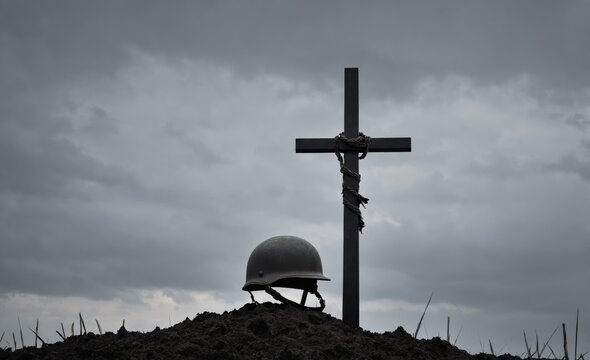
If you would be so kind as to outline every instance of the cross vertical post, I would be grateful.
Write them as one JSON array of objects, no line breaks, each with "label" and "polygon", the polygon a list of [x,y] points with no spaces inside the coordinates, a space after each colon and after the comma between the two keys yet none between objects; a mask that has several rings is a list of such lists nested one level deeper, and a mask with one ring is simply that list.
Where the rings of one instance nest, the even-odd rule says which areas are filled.
[{"label": "cross vertical post", "polygon": [[[359,245],[358,216],[345,206],[343,208],[343,259],[343,321],[348,324],[359,325]],[[358,68],[345,68],[344,99],[344,132],[346,137],[350,139],[358,137],[359,133],[359,100],[358,77]],[[359,164],[358,153],[354,152],[344,153],[344,158],[346,166],[352,171],[358,173],[359,171]],[[359,185],[351,176],[343,176],[343,183],[357,192],[359,191]],[[353,204],[358,204],[358,201],[351,192],[345,191],[343,195],[345,200]]]},{"label": "cross vertical post", "polygon": [[[343,170],[341,161],[341,171],[343,175],[343,199],[344,207],[343,218],[344,222],[343,229],[343,291],[342,318],[345,323],[359,327],[359,222],[362,226],[360,215],[351,210],[350,205],[358,210],[360,202],[358,195],[359,187],[359,181]],[[359,153],[364,151],[342,140],[342,134],[335,138],[326,138],[296,139],[296,153],[337,153],[340,161],[340,153],[344,154],[344,165],[350,172],[359,176]],[[351,140],[359,140],[359,101],[358,68],[345,68],[344,99],[344,138]],[[407,137],[400,138],[371,138],[369,148],[365,149],[372,153],[377,152],[411,152],[411,138]]]}]

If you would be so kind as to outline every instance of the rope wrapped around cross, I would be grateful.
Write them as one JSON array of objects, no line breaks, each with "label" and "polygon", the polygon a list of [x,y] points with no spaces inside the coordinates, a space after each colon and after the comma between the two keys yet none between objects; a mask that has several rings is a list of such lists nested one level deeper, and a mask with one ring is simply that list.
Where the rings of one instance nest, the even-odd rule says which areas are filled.
[{"label": "rope wrapped around cross", "polygon": [[[343,143],[360,152],[359,159],[364,159],[368,152],[371,140],[372,138],[359,131],[359,136],[355,138],[347,138],[343,132],[335,136],[335,153],[340,164],[340,172],[345,176],[353,178],[359,184],[362,176],[357,172],[354,172],[346,166],[340,149],[340,144]],[[365,204],[368,204],[369,199],[363,196],[357,191],[346,185],[343,179],[342,188],[343,204],[354,213],[358,216],[358,229],[361,234],[365,225],[359,205],[360,203],[365,209]],[[344,196],[345,192],[352,194],[357,199],[357,203],[356,205],[346,200]]]}]

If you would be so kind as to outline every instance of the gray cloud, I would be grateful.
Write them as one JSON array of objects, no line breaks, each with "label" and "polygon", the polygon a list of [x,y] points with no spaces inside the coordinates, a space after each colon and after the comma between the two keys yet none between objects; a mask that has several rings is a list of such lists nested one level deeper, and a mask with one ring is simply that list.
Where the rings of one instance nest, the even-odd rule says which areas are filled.
[{"label": "gray cloud", "polygon": [[192,153],[196,159],[200,160],[199,166],[207,166],[228,160],[210,150],[199,138],[192,138],[186,134],[186,130],[179,127],[171,122],[167,122],[165,126],[165,132],[187,147]]},{"label": "gray cloud", "polygon": [[93,136],[107,136],[112,135],[117,133],[117,120],[109,117],[105,110],[97,106],[91,106],[87,111],[89,122],[84,126],[84,130],[88,132]]},{"label": "gray cloud", "polygon": [[561,172],[575,174],[579,176],[586,181],[590,181],[590,163],[579,160],[576,156],[571,155],[567,155],[562,158],[560,162],[546,165],[545,169],[552,171],[556,171]]},{"label": "gray cloud", "polygon": [[590,125],[590,119],[582,114],[576,113],[565,120],[566,124],[567,124],[576,128],[583,131],[583,130],[587,129]]},{"label": "gray cloud", "polygon": [[586,86],[590,79],[585,66],[590,60],[590,52],[583,36],[589,29],[584,15],[589,10],[586,2],[557,3],[549,1],[476,3],[463,1],[441,3],[433,1],[417,3],[374,2],[370,5],[354,3],[323,4],[279,2],[274,4],[260,3],[239,4],[182,2],[173,7],[157,2],[103,2],[96,4],[85,2],[64,2],[36,5],[3,6],[2,17],[3,47],[10,50],[3,59],[19,69],[14,73],[31,82],[113,76],[116,69],[130,60],[130,48],[166,56],[196,58],[228,65],[245,75],[256,73],[279,73],[316,80],[320,83],[340,83],[340,74],[332,69],[354,65],[375,70],[367,74],[367,93],[380,96],[403,95],[414,81],[423,77],[457,73],[485,82],[501,82],[520,74],[529,74],[541,80],[542,87],[577,90]]},{"label": "gray cloud", "polygon": [[[74,184],[79,184],[83,182],[93,182],[107,187],[122,186],[133,186],[137,185],[136,179],[123,169],[101,163],[82,153],[82,151],[66,139],[59,136],[70,131],[70,125],[67,119],[63,118],[42,115],[35,113],[27,113],[12,120],[9,113],[0,125],[2,130],[0,134],[0,158],[3,164],[0,174],[0,181],[4,189],[26,194],[55,196],[60,195],[69,196]],[[28,117],[36,118],[45,123],[37,128],[32,124],[27,124]]]},{"label": "gray cloud", "polygon": [[[342,284],[340,175],[334,154],[294,154],[295,137],[331,137],[342,130],[342,66],[361,67],[361,126],[371,136],[412,136],[414,149],[410,154],[371,154],[361,162],[361,192],[371,199],[365,214],[368,225],[361,239],[362,302],[389,300],[421,306],[433,290],[437,301],[464,309],[477,309],[465,323],[496,334],[541,319],[551,326],[588,298],[588,197],[587,133],[590,50],[584,35],[590,32],[587,2],[374,2],[370,3],[254,2],[243,3],[77,2],[60,1],[42,4],[0,2],[0,264],[0,303],[19,293],[65,298],[120,299],[131,309],[139,301],[134,290],[165,289],[185,304],[191,301],[190,291],[221,294],[228,303],[248,300],[240,290],[248,253],[262,240],[284,232],[309,238],[319,249],[331,282],[321,286],[330,296],[330,309],[338,316],[337,299]],[[414,312],[396,308],[378,313],[363,310],[365,327],[386,329],[413,317]]]}]

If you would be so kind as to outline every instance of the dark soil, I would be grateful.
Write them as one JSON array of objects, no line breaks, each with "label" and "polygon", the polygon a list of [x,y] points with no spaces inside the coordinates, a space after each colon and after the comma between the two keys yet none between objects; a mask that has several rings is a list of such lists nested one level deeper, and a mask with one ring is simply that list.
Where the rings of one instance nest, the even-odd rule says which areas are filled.
[{"label": "dark soil", "polygon": [[122,328],[115,334],[96,335],[91,333],[85,335],[69,337],[65,341],[36,348],[25,348],[14,352],[0,350],[0,359],[213,359],[279,359],[283,360],[300,359],[506,359],[521,359],[507,355],[496,357],[487,354],[471,355],[438,338],[427,340],[415,340],[401,326],[393,332],[375,333],[352,327],[327,314],[297,309],[288,305],[265,303],[260,305],[248,304],[237,310],[220,314],[206,312],[198,315],[192,320],[188,319],[167,329],[157,329],[148,333],[132,332]]}]

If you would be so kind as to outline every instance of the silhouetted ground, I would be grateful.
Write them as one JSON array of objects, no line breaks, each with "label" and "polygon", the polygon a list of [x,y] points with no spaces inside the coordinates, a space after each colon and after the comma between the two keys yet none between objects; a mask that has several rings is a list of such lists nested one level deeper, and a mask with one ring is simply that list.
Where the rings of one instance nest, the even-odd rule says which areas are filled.
[{"label": "silhouetted ground", "polygon": [[327,314],[301,310],[281,304],[264,303],[259,305],[248,304],[237,310],[220,314],[206,312],[198,315],[192,320],[188,319],[172,327],[162,330],[158,328],[148,333],[130,332],[122,328],[115,334],[110,332],[101,336],[92,334],[70,337],[65,341],[36,348],[26,348],[13,352],[0,350],[0,359],[214,359],[279,359],[283,360],[300,359],[501,359],[521,359],[507,355],[496,357],[486,354],[472,355],[438,338],[427,340],[415,340],[399,326],[394,332],[374,333],[351,327]]}]

